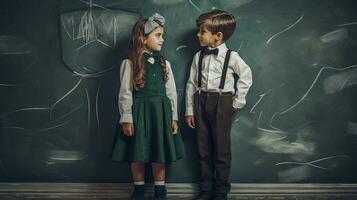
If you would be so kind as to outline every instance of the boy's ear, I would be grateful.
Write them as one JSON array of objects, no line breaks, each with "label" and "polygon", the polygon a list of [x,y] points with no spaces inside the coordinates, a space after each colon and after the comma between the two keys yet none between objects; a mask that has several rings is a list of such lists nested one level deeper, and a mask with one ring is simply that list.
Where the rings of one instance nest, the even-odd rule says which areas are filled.
[{"label": "boy's ear", "polygon": [[216,38],[219,42],[219,40],[223,40],[223,33],[221,32],[217,32],[216,34]]}]

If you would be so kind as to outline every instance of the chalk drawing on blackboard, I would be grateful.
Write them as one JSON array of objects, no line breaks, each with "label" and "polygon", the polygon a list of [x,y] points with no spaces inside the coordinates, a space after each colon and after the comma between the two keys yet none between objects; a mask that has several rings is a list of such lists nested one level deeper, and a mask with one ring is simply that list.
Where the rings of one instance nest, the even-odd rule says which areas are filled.
[{"label": "chalk drawing on blackboard", "polygon": [[92,7],[96,7],[108,10],[110,10],[110,9],[95,3],[94,4],[92,0],[91,0],[88,2],[89,1],[80,0],[80,2],[81,2],[88,5],[88,6]]},{"label": "chalk drawing on blackboard", "polygon": [[312,89],[315,85],[321,74],[324,70],[329,70],[327,69],[338,71],[343,71],[352,69],[357,67],[357,65],[353,65],[343,68],[326,67],[322,67],[317,74],[315,78],[312,83],[308,89],[297,102],[292,105],[286,109],[282,111],[278,112],[275,112],[271,118],[270,123],[271,124],[273,123],[274,119],[278,116],[284,115],[286,113],[292,110],[300,104],[308,95]]},{"label": "chalk drawing on blackboard", "polygon": [[325,167],[318,164],[324,161],[329,160],[336,158],[350,158],[349,156],[345,155],[333,155],[335,156],[330,156],[322,158],[308,162],[294,162],[290,161],[280,162],[275,164],[276,166],[281,165],[303,165],[308,166],[314,168],[325,170],[328,170],[329,168],[330,167]]},{"label": "chalk drawing on blackboard", "polygon": [[324,79],[323,84],[323,89],[326,95],[327,94],[334,94],[344,89],[352,86],[357,84],[357,69],[352,69],[352,70],[332,75]]},{"label": "chalk drawing on blackboard", "polygon": [[87,2],[83,2],[88,4],[88,8],[64,13],[61,13],[59,19],[60,26],[61,50],[62,60],[67,68],[77,75],[89,77],[98,77],[103,73],[115,69],[119,58],[124,52],[116,52],[122,45],[126,44],[131,32],[131,28],[140,17],[140,14],[117,9],[104,9],[104,6],[97,5],[95,6],[92,1]]},{"label": "chalk drawing on blackboard", "polygon": [[60,102],[74,91],[79,85],[82,81],[82,79],[79,79],[79,80],[76,85],[72,88],[63,96],[56,101],[50,108],[50,119],[52,119],[52,116],[53,110],[58,103]]},{"label": "chalk drawing on blackboard", "polygon": [[349,22],[351,23],[346,23],[335,25],[338,26],[346,26],[357,25],[357,22]]},{"label": "chalk drawing on blackboard", "polygon": [[322,43],[327,43],[338,42],[344,40],[348,38],[348,32],[346,28],[340,28],[342,29],[338,29],[325,34],[319,38]]},{"label": "chalk drawing on blackboard", "polygon": [[177,47],[176,50],[177,51],[183,48],[187,48],[187,45],[181,45]]},{"label": "chalk drawing on blackboard", "polygon": [[237,50],[238,54],[241,49],[244,43],[244,41],[242,41],[238,49]]},{"label": "chalk drawing on blackboard", "polygon": [[0,86],[5,87],[13,87],[24,86],[24,84],[10,84],[0,83]]},{"label": "chalk drawing on blackboard", "polygon": [[26,111],[30,111],[39,110],[39,111],[44,110],[46,111],[50,109],[47,107],[27,107],[29,108],[24,108],[18,109],[2,115],[1,114],[0,119],[3,119],[10,116],[10,115],[20,112]]},{"label": "chalk drawing on blackboard", "polygon": [[280,31],[269,38],[266,42],[266,44],[269,44],[271,40],[272,40],[279,35],[282,34],[287,31],[291,29],[292,28],[302,20],[304,16],[304,11],[299,18],[299,19],[289,26],[281,31]]},{"label": "chalk drawing on blackboard", "polygon": [[189,2],[200,14],[202,12],[200,8],[191,1],[193,0],[189,0]]},{"label": "chalk drawing on blackboard", "polygon": [[49,160],[46,162],[49,162],[49,164],[53,164],[57,162],[66,161],[76,161],[83,160],[88,156],[87,154],[80,151],[70,150],[52,150],[48,152],[48,156]]},{"label": "chalk drawing on blackboard", "polygon": [[78,105],[68,112],[60,116],[54,120],[52,121],[49,122],[51,123],[56,123],[61,120],[67,117],[68,116],[69,116],[78,110],[84,105],[82,104],[80,104]]},{"label": "chalk drawing on blackboard", "polygon": [[89,129],[90,125],[90,120],[91,110],[90,106],[91,108],[90,104],[91,105],[89,96],[87,88],[85,88],[86,95],[87,101],[87,126]]},{"label": "chalk drawing on blackboard", "polygon": [[102,82],[101,82],[98,87],[96,95],[96,104],[95,102],[96,106],[95,104],[96,108],[96,116],[97,120],[98,134],[100,134],[100,126],[99,111],[99,97],[100,91],[102,84]]},{"label": "chalk drawing on blackboard", "polygon": [[262,94],[259,95],[260,98],[258,100],[253,106],[250,111],[250,113],[255,113],[255,109],[265,96],[270,93],[277,88],[284,86],[284,83],[281,84],[270,89],[266,92]]},{"label": "chalk drawing on blackboard", "polygon": [[[109,72],[117,68],[116,64],[115,66],[114,64],[113,66],[107,69],[94,73],[81,73],[74,71],[73,72],[74,75],[79,76],[82,78],[93,78],[100,77],[105,75]],[[86,70],[89,70],[87,67]]]}]

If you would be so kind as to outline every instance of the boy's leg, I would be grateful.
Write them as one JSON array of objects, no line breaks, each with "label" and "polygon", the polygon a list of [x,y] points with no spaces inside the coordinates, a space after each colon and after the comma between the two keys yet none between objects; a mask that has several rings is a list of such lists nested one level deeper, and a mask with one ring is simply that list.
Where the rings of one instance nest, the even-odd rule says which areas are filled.
[{"label": "boy's leg", "polygon": [[218,100],[215,121],[213,124],[213,138],[215,153],[214,163],[216,170],[216,178],[215,193],[221,193],[226,194],[229,192],[231,185],[229,181],[229,177],[231,165],[231,141],[230,136],[233,111],[232,104],[232,94],[222,94]]},{"label": "boy's leg", "polygon": [[200,190],[203,191],[211,192],[213,188],[214,182],[214,176],[213,159],[212,142],[210,130],[210,125],[207,119],[206,110],[206,96],[202,95],[198,95],[196,92],[195,99],[195,111],[196,129],[197,139],[199,154],[201,170]]}]

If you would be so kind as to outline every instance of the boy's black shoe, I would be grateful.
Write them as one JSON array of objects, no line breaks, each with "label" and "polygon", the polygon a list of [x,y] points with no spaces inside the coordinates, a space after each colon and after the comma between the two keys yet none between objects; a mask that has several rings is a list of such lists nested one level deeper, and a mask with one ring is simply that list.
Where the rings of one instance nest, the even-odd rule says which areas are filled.
[{"label": "boy's black shoe", "polygon": [[212,200],[212,192],[208,191],[200,191],[200,193],[194,198],[192,199],[195,200]]},{"label": "boy's black shoe", "polygon": [[143,200],[145,199],[144,195],[145,197],[145,185],[135,185],[134,188],[133,192],[129,200]]},{"label": "boy's black shoe", "polygon": [[227,200],[228,198],[226,193],[215,193],[213,199],[214,200]]},{"label": "boy's black shoe", "polygon": [[165,185],[155,185],[154,192],[154,200],[167,200],[167,191]]}]

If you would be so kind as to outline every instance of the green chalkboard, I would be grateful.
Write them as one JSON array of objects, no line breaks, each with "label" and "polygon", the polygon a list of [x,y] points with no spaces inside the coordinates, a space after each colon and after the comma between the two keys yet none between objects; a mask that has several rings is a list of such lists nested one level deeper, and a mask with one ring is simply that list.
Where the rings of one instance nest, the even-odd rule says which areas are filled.
[{"label": "green chalkboard", "polygon": [[150,0],[146,1],[82,0],[70,1],[60,0],[38,1],[5,0],[0,3],[0,182],[26,181],[31,182],[130,182],[130,172],[127,164],[113,162],[110,156],[119,116],[117,105],[119,64],[125,56],[131,27],[138,18],[151,16],[155,11],[166,17],[164,55],[171,62],[178,90],[180,129],[183,135],[188,157],[168,166],[167,182],[197,182],[199,170],[195,133],[184,124],[185,88],[193,55],[199,50],[195,20],[201,13],[216,9],[225,9],[237,18],[237,29],[226,45],[231,49],[237,51],[253,71],[253,85],[247,97],[247,105],[234,118],[231,135],[233,159],[232,163],[231,180],[236,183],[356,183],[357,127],[357,37],[357,3],[353,0],[219,0]]}]

